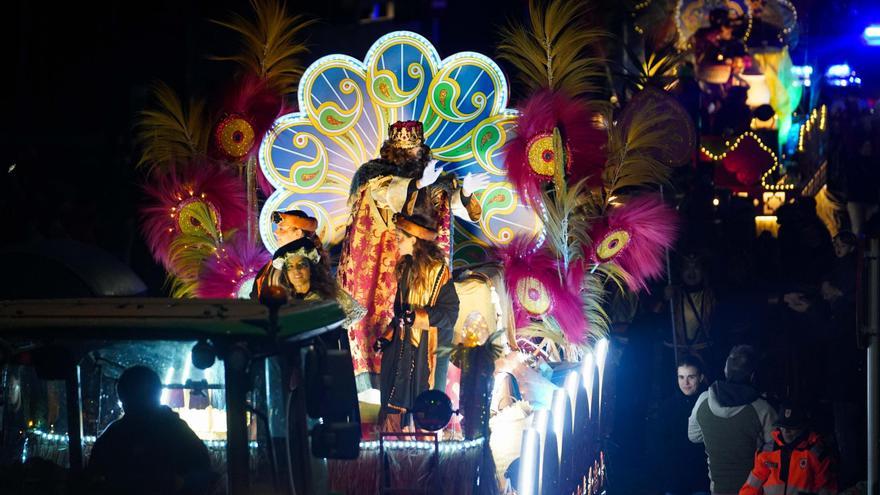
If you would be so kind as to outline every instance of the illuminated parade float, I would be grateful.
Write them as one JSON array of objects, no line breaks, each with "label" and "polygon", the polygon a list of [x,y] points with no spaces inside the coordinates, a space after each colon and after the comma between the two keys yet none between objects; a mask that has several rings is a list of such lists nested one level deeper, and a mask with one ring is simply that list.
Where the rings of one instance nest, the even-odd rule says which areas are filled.
[{"label": "illuminated parade float", "polygon": [[[142,230],[156,259],[166,270],[173,299],[63,300],[49,316],[27,303],[3,303],[0,314],[15,339],[41,332],[63,345],[38,347],[19,360],[57,381],[46,388],[51,406],[39,417],[24,418],[22,458],[43,457],[71,467],[82,466],[96,435],[120,414],[112,377],[133,364],[146,362],[164,378],[163,400],[206,442],[231,494],[259,486],[281,493],[380,493],[389,488],[420,488],[432,493],[598,494],[606,492],[606,413],[613,381],[612,302],[632,299],[665,273],[679,221],[664,192],[674,169],[695,159],[718,162],[717,179],[760,201],[769,214],[791,188],[782,175],[776,136],[797,134],[796,148],[809,151],[826,127],[824,106],[791,129],[790,115],[801,95],[782,95],[777,76],[790,61],[783,45],[754,56],[760,74],[746,74],[749,107],[771,106],[736,134],[706,135],[699,146],[692,117],[668,91],[677,61],[647,62],[627,73],[628,89],[610,96],[600,90],[610,76],[598,44],[606,36],[573,1],[532,3],[528,22],[503,28],[497,56],[516,71],[506,75],[492,58],[473,52],[442,54],[423,35],[401,30],[379,37],[367,52],[324,56],[303,69],[297,60],[306,50],[296,37],[307,23],[271,1],[254,1],[255,22],[241,16],[221,24],[242,36],[242,52],[225,58],[239,67],[219,99],[181,98],[165,85],[155,87],[155,105],[142,113],[138,129],[148,203],[142,210]],[[714,4],[678,1],[677,30],[683,46],[709,26]],[[707,63],[696,67],[704,80],[727,82],[736,66]],[[771,2],[787,37],[794,13],[786,2]],[[746,3],[727,2],[744,15],[755,32],[764,24]],[[23,372],[14,379],[28,387],[45,377]],[[83,369],[43,361],[85,359]]]}]

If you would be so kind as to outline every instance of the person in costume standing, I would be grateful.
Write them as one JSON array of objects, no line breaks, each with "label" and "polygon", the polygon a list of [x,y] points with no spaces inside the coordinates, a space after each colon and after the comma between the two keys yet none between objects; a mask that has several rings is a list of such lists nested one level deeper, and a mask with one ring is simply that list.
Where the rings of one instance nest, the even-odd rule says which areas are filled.
[{"label": "person in costume standing", "polygon": [[396,288],[395,266],[398,258],[394,219],[396,213],[423,215],[432,220],[437,227],[436,244],[445,257],[449,258],[451,213],[470,221],[478,221],[482,209],[472,194],[488,185],[488,174],[468,174],[461,182],[453,175],[442,175],[442,169],[431,160],[431,149],[425,144],[422,123],[415,121],[405,121],[388,126],[388,139],[381,145],[380,158],[363,164],[353,177],[349,199],[351,214],[340,256],[337,274],[339,285],[368,310],[366,316],[348,331],[349,340],[359,392],[376,387],[381,360],[373,348],[376,341],[393,317],[393,305]]},{"label": "person in costume standing", "polygon": [[416,397],[422,392],[432,388],[441,390],[445,387],[448,358],[436,358],[437,347],[448,347],[452,345],[453,329],[459,310],[459,303],[445,255],[436,243],[437,233],[433,222],[428,217],[398,215],[396,222],[396,235],[399,258],[396,268],[396,294],[393,305],[393,319],[377,345],[381,350],[380,394],[381,400],[380,424],[383,431],[401,431],[403,414],[411,408]]}]

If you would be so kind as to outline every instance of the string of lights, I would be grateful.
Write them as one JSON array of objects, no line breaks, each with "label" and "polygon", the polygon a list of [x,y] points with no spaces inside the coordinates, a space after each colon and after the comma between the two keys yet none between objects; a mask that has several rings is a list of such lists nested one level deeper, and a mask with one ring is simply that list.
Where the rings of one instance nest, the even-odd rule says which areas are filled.
[{"label": "string of lights", "polygon": [[726,150],[717,154],[708,149],[702,145],[700,149],[701,153],[713,161],[723,161],[731,152],[735,151],[746,138],[750,138],[764,151],[770,155],[773,161],[773,165],[762,175],[761,180],[762,187],[766,190],[774,191],[793,190],[796,186],[792,184],[768,184],[767,180],[776,170],[780,168],[780,163],[777,155],[773,149],[768,146],[752,131],[746,131],[735,139],[731,145],[731,141],[725,141]]},{"label": "string of lights", "polygon": [[[384,441],[384,450],[432,450],[435,445],[433,441],[393,440]],[[459,441],[445,441],[439,442],[439,449],[441,453],[451,453],[481,447],[484,442],[483,437],[478,439]],[[375,451],[380,449],[380,442],[376,440],[370,441],[360,441],[360,449],[363,451]]]},{"label": "string of lights", "polygon": [[[50,442],[68,442],[69,438],[67,434],[60,434],[52,432],[48,432],[37,429],[28,429],[28,433],[42,440]],[[225,448],[227,443],[226,440],[203,440],[204,444],[209,448]],[[96,436],[92,435],[84,435],[83,440],[86,445],[92,445],[96,440]],[[258,446],[258,442],[252,440],[249,444],[249,449],[256,449]]]},{"label": "string of lights", "polygon": [[827,113],[827,107],[823,105],[819,108],[814,108],[809,117],[799,129],[798,143],[797,152],[803,152],[805,148],[804,145],[805,140],[810,137],[810,136],[818,121],[818,128],[820,132],[824,132],[826,127]]}]

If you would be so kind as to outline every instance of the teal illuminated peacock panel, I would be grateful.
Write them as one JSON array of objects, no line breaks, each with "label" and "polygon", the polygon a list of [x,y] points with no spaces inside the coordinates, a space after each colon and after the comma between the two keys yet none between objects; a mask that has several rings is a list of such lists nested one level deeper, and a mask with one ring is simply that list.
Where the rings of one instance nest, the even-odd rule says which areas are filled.
[{"label": "teal illuminated peacock panel", "polygon": [[487,246],[507,244],[516,234],[536,236],[542,231],[538,216],[520,201],[513,187],[507,180],[504,165],[503,148],[513,131],[515,111],[507,108],[508,90],[504,75],[492,60],[478,53],[462,52],[441,60],[431,42],[416,33],[401,31],[387,34],[375,42],[363,61],[344,55],[330,55],[317,60],[304,73],[299,86],[298,99],[299,111],[279,117],[262,141],[259,155],[261,168],[276,190],[267,200],[260,214],[260,231],[266,249],[276,250],[271,211],[298,208],[308,211],[318,219],[321,238],[329,245],[341,242],[349,215],[347,201],[351,178],[361,164],[377,157],[389,124],[399,120],[423,121],[427,143],[446,172],[454,172],[463,177],[468,172],[488,172],[492,181],[486,189],[476,193],[484,212],[478,224],[471,224],[456,218],[454,256],[458,263],[481,259]]}]

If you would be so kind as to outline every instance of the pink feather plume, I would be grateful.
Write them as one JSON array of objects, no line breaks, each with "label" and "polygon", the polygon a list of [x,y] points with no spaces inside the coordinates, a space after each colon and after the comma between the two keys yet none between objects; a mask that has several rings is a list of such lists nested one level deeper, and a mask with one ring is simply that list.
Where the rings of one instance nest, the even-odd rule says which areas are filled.
[{"label": "pink feather plume", "polygon": [[142,231],[153,257],[170,271],[169,256],[170,244],[180,232],[176,213],[182,205],[194,198],[201,198],[212,205],[218,214],[222,230],[242,228],[247,223],[247,207],[245,192],[241,180],[230,173],[208,162],[198,162],[187,166],[174,167],[167,174],[151,176],[148,183],[144,187],[146,201],[140,212],[142,219]]},{"label": "pink feather plume", "polygon": [[[563,274],[565,285],[560,279],[557,259],[545,248],[535,249],[530,239],[517,237],[508,245],[496,251],[504,266],[504,274],[508,292],[513,304],[516,327],[521,328],[544,315],[549,316],[556,320],[568,340],[574,343],[583,343],[585,336],[586,323],[582,309],[580,297],[581,278],[572,279],[573,273]],[[550,301],[549,309],[542,315],[531,314],[522,304],[517,293],[517,288],[520,281],[529,277],[535,279],[545,289]],[[523,294],[523,296],[537,298],[541,296],[538,290],[533,294]]]},{"label": "pink feather plume", "polygon": [[255,138],[254,154],[258,149],[263,137],[278,117],[293,110],[287,104],[285,98],[276,91],[269,87],[267,83],[254,74],[248,72],[236,80],[232,89],[228,91],[224,99],[223,106],[224,112],[228,114],[238,114],[246,117],[253,127]]},{"label": "pink feather plume", "polygon": [[[264,137],[271,128],[275,120],[280,116],[293,111],[293,107],[288,104],[286,98],[273,89],[262,79],[252,73],[246,73],[239,76],[224,96],[222,103],[223,112],[220,121],[229,116],[240,116],[249,122],[254,132],[254,142],[249,152],[237,160],[246,161],[257,154]],[[258,168],[257,173],[257,185],[267,197],[275,190],[264,176],[262,170]],[[223,157],[224,153],[217,142],[218,137],[214,136],[213,149],[216,156]]]},{"label": "pink feather plume", "polygon": [[604,261],[616,263],[626,272],[625,278],[630,290],[637,291],[646,288],[649,280],[659,278],[664,272],[664,258],[665,250],[672,247],[676,237],[678,226],[677,213],[657,195],[644,195],[630,200],[624,204],[614,208],[606,218],[595,223],[592,227],[591,237],[593,241],[590,259],[597,264],[601,259],[596,251],[605,236],[617,230],[626,231],[629,235],[629,241],[623,249],[610,260]]},{"label": "pink feather plume", "polygon": [[552,133],[553,129],[558,127],[568,154],[567,175],[571,184],[589,176],[589,184],[600,184],[602,171],[605,161],[605,153],[604,148],[607,142],[607,132],[594,124],[593,115],[583,101],[571,98],[559,92],[543,90],[537,92],[522,105],[516,121],[516,135],[508,142],[505,162],[508,176],[520,195],[533,205],[539,196],[541,183],[551,180],[551,177],[539,175],[533,171],[529,164],[528,152],[529,142],[536,136],[546,133]]},{"label": "pink feather plume", "polygon": [[248,242],[247,237],[243,232],[239,232],[230,240],[224,243],[215,256],[210,257],[204,264],[199,274],[199,282],[197,290],[197,296],[203,298],[238,298],[242,287],[249,282],[253,281],[260,269],[271,259],[271,255],[261,246]]}]

